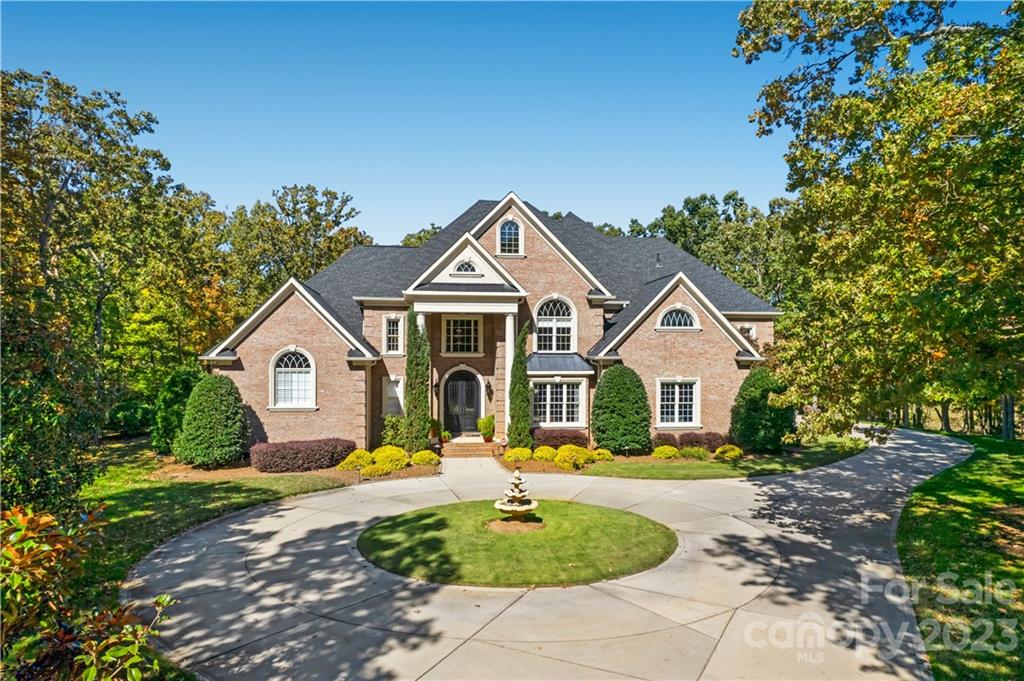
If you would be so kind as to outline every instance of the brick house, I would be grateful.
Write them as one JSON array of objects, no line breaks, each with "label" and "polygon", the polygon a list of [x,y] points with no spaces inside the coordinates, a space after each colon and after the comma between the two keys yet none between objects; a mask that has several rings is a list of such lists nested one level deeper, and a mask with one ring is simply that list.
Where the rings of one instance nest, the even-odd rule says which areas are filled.
[{"label": "brick house", "polygon": [[652,408],[652,431],[729,431],[729,412],[738,388],[751,366],[763,360],[760,348],[772,342],[775,308],[663,238],[608,237],[572,213],[556,219],[509,193],[503,200],[480,200],[419,248],[388,246],[357,247],[304,283],[291,279],[233,333],[199,359],[236,382],[247,405],[255,439],[277,441],[343,436],[367,447],[376,443],[385,414],[402,413],[406,315],[411,307],[431,344],[431,413],[455,434],[476,431],[476,417],[494,414],[497,439],[504,436],[508,419],[507,393],[516,332],[527,319],[531,324],[527,368],[533,387],[535,424],[539,427],[589,429],[589,404],[602,369],[618,362],[633,367],[643,379]]}]

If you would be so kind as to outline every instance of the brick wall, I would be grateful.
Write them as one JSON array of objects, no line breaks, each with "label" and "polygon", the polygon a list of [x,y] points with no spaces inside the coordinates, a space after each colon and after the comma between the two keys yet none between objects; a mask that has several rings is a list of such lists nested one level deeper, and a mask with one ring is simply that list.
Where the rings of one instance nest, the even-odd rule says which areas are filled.
[{"label": "brick wall", "polygon": [[[235,348],[239,359],[231,365],[214,367],[214,371],[232,378],[240,390],[249,415],[254,441],[280,441],[340,437],[354,440],[358,446],[366,446],[365,417],[366,367],[352,365],[345,359],[350,347],[334,330],[297,295],[292,294]],[[310,354],[316,367],[316,411],[275,411],[270,408],[270,362],[280,350],[291,345],[296,345]]]}]

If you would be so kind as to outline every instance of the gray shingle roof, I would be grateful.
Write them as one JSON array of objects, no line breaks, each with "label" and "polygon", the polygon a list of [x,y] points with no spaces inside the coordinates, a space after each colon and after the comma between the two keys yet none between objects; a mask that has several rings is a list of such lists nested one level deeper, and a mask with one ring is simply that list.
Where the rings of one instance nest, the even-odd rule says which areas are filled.
[{"label": "gray shingle roof", "polygon": [[527,372],[594,372],[593,366],[577,353],[532,353],[527,358]]},{"label": "gray shingle roof", "polygon": [[[588,354],[599,352],[629,323],[664,286],[668,278],[681,270],[720,311],[775,312],[775,308],[740,286],[721,273],[665,239],[606,235],[571,212],[558,221],[532,205],[526,204],[543,223],[617,299],[631,302],[612,318],[604,337]],[[401,297],[404,290],[460,238],[482,220],[499,202],[481,199],[420,247],[380,246],[356,247],[307,281],[306,285],[344,326],[371,349],[377,349],[361,335],[362,312],[354,297]]]}]

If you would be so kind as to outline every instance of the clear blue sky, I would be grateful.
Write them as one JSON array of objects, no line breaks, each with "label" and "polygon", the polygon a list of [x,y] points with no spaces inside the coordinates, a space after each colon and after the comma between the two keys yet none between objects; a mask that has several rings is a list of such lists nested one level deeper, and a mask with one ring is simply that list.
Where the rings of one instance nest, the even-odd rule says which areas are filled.
[{"label": "clear blue sky", "polygon": [[[573,211],[587,219],[624,226],[632,216],[646,222],[687,195],[736,189],[758,206],[785,191],[784,134],[758,139],[748,119],[760,85],[784,67],[778,59],[747,66],[731,56],[741,4],[211,4],[36,4],[4,2],[2,9],[2,68],[48,71],[84,89],[103,88],[122,92],[131,108],[151,111],[161,120],[156,133],[144,141],[167,154],[176,179],[211,194],[224,209],[266,198],[282,184],[309,183],[351,193],[361,214],[356,222],[383,244],[432,222],[446,224],[477,198],[499,198],[511,189],[545,210]],[[983,13],[993,17],[1001,7],[989,5]]]}]

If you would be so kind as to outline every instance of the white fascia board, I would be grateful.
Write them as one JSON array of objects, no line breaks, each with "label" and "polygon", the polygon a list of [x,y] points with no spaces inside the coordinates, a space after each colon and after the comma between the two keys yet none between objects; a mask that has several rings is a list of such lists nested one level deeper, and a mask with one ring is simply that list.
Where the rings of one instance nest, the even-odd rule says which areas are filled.
[{"label": "white fascia board", "polygon": [[402,292],[408,299],[448,297],[454,299],[462,300],[468,298],[476,299],[497,298],[521,298],[528,295],[526,291],[518,292],[492,292],[456,291],[423,291],[407,290]]},{"label": "white fascia board", "polygon": [[632,333],[636,326],[643,322],[657,306],[661,304],[670,292],[679,285],[683,286],[691,296],[725,334],[736,344],[739,349],[749,351],[753,356],[750,360],[755,361],[763,359],[761,355],[737,329],[731,325],[724,316],[688,278],[684,273],[678,272],[666,285],[622,331],[599,353],[598,357],[602,357],[615,348]]},{"label": "white fascia board", "polygon": [[266,302],[244,321],[221,343],[208,353],[208,357],[216,356],[225,349],[234,347],[234,344],[246,336],[260,323],[282,303],[289,293],[294,292],[315,312],[344,340],[353,348],[361,352],[367,357],[374,356],[327,312],[308,292],[302,284],[292,277],[279,288]]},{"label": "white fascia board", "polygon": [[[435,276],[439,272],[450,263],[452,258],[467,245],[471,248],[508,284],[524,294],[525,290],[511,274],[473,237],[471,232],[468,232],[461,237],[429,268],[422,273],[409,287],[408,291],[402,292],[407,294]],[[423,292],[417,292],[418,296]]]},{"label": "white fascia board", "polygon": [[734,318],[749,319],[770,319],[782,316],[785,313],[781,311],[768,312],[764,311],[753,312],[733,311],[723,311],[722,314],[728,319]]},{"label": "white fascia board", "polygon": [[467,233],[477,237],[485,228],[512,204],[528,218],[532,221],[535,227],[562,258],[582,276],[594,288],[600,289],[606,294],[611,296],[609,289],[600,282],[594,274],[575,257],[572,253],[543,223],[514,192],[510,192],[479,222]]},{"label": "white fascia board", "polygon": [[495,313],[513,314],[517,313],[519,305],[518,301],[511,302],[463,301],[417,301],[413,303],[413,310],[418,313],[480,314]]}]

